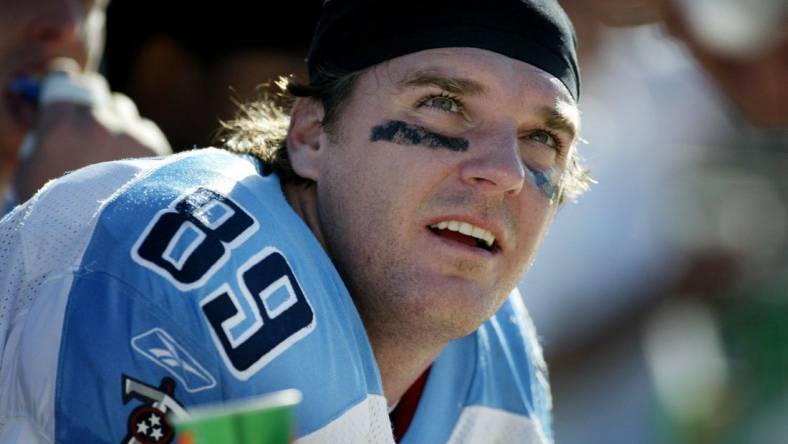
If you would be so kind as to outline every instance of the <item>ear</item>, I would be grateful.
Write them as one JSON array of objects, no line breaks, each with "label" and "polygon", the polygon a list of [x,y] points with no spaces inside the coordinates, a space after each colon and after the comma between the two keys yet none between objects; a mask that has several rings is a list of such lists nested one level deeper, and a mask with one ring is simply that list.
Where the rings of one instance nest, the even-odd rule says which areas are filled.
[{"label": "ear", "polygon": [[293,170],[300,176],[316,182],[319,178],[320,156],[324,153],[323,140],[323,130],[321,124],[324,114],[322,105],[314,99],[299,97],[295,102],[292,109],[290,125],[287,137],[288,156]]}]

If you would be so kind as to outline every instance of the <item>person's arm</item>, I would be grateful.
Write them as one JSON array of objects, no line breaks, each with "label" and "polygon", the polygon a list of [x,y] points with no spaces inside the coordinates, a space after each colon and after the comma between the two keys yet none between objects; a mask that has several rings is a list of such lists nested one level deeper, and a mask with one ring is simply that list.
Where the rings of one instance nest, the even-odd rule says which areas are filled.
[{"label": "person's arm", "polygon": [[[689,0],[661,0],[664,16],[663,23],[672,36],[684,42],[692,55],[715,84],[718,90],[728,98],[746,120],[758,128],[788,128],[788,90],[785,85],[788,74],[788,14],[788,7],[766,2],[749,10],[745,2],[733,3],[724,6],[710,4],[708,12],[704,6],[705,2],[693,3]],[[733,32],[718,24],[714,18],[730,16],[742,14],[739,28]],[[711,9],[717,10],[718,14],[711,14]]]},{"label": "person's arm", "polygon": [[153,156],[168,154],[171,149],[164,135],[154,123],[141,117],[135,105],[128,97],[110,91],[105,79],[98,74],[79,71],[74,63],[60,59],[42,83],[39,100],[39,111],[35,128],[28,135],[21,150],[19,163],[14,179],[14,189],[20,202],[28,199],[46,182],[65,173],[93,163],[124,158]]}]

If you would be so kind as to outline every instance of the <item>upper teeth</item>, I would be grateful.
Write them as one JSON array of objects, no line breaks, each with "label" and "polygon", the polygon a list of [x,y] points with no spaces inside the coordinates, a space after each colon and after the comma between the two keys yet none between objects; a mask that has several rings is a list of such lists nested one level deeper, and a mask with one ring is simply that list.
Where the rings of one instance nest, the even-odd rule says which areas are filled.
[{"label": "upper teeth", "polygon": [[444,221],[432,225],[429,227],[443,230],[446,229],[464,234],[484,241],[488,247],[492,246],[495,241],[495,236],[489,231],[465,222],[463,222],[452,220]]}]

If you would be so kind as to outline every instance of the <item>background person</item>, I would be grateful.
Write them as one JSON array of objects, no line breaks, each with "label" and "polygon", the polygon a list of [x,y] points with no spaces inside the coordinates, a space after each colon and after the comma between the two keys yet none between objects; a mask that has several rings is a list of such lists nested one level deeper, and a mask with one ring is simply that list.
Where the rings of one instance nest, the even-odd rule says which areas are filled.
[{"label": "background person", "polygon": [[[0,192],[16,194],[9,197],[10,202],[23,202],[48,180],[85,165],[106,160],[169,153],[169,144],[155,125],[139,116],[133,103],[127,97],[110,93],[105,81],[96,72],[103,45],[105,0],[49,0],[34,2],[19,0],[2,0],[0,12],[0,86],[2,93],[0,104]],[[63,71],[56,93],[46,92],[44,78],[52,71]],[[38,94],[48,95],[47,103],[39,103]],[[21,89],[20,82],[26,82],[28,89]],[[45,90],[32,93],[29,88]],[[26,154],[20,160],[20,150]]]}]

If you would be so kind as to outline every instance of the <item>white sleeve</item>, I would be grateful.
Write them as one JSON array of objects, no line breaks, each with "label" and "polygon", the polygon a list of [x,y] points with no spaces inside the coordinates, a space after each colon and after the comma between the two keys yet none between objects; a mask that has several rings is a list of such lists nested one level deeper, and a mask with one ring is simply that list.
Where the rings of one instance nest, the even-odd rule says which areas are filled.
[{"label": "white sleeve", "polygon": [[[59,354],[60,332],[73,276],[94,228],[95,215],[112,192],[134,177],[139,168],[128,163],[95,165],[48,184],[33,198],[10,213],[0,221],[0,443],[50,443],[54,433],[54,392]],[[90,180],[99,174],[108,179],[98,184]],[[114,174],[104,174],[109,168]]]},{"label": "white sleeve", "polygon": [[6,423],[0,423],[0,443],[5,444],[51,444],[53,441],[46,437],[37,429],[35,425],[30,422],[28,418],[20,417],[8,419]]}]

